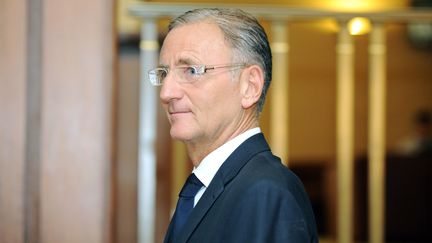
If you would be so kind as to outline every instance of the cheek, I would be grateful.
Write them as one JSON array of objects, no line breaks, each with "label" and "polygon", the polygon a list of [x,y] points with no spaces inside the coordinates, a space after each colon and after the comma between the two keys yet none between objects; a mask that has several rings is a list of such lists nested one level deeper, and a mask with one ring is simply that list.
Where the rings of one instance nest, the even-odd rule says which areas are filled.
[{"label": "cheek", "polygon": [[228,85],[223,88],[215,88],[206,94],[208,95],[204,95],[200,98],[204,101],[201,103],[206,105],[205,106],[201,106],[202,112],[206,113],[207,117],[211,123],[217,122],[218,119],[228,119],[234,113],[239,111],[237,110],[241,107],[238,90],[235,90],[233,85]]},{"label": "cheek", "polygon": [[206,82],[192,90],[186,94],[193,105],[196,109],[197,115],[203,119],[207,119],[209,123],[218,122],[214,120],[225,118],[233,112],[241,108],[241,101],[239,88],[239,84],[236,82],[231,80],[231,76],[228,72],[225,76],[222,74],[215,79],[210,80],[206,80]]}]

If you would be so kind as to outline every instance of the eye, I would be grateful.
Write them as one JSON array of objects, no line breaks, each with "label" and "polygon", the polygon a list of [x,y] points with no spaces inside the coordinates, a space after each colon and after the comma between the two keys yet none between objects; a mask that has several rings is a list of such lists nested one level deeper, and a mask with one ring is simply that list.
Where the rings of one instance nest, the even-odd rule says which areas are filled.
[{"label": "eye", "polygon": [[160,69],[158,75],[160,79],[164,79],[167,75],[168,71],[167,73],[167,70],[163,69]]},{"label": "eye", "polygon": [[185,70],[185,74],[189,75],[194,76],[201,74],[200,72],[199,74],[198,68],[195,66],[188,66],[190,67],[186,67]]}]

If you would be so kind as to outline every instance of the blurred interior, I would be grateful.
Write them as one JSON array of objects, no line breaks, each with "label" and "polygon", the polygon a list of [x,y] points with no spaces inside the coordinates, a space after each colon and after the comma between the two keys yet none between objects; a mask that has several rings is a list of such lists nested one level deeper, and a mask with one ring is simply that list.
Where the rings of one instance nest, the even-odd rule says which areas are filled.
[{"label": "blurred interior", "polygon": [[[0,188],[0,242],[107,242],[124,243],[162,242],[179,190],[191,168],[182,144],[170,139],[168,123],[161,106],[157,104],[154,116],[157,124],[155,150],[155,203],[152,241],[146,241],[139,229],[149,223],[140,221],[139,186],[147,181],[139,174],[140,94],[140,68],[141,19],[130,15],[129,7],[146,1],[129,1],[76,0],[72,2],[5,0],[0,5],[0,71],[1,76],[0,99]],[[368,22],[360,22],[360,33],[351,32],[353,48],[353,108],[351,197],[352,223],[348,241],[343,241],[340,222],[339,157],[340,142],[338,123],[338,58],[337,47],[342,24],[330,18],[288,22],[285,37],[289,42],[289,57],[279,66],[286,72],[288,85],[283,91],[287,104],[278,104],[271,98],[275,91],[272,83],[261,119],[261,127],[266,137],[275,143],[275,125],[287,132],[284,149],[274,152],[286,160],[288,166],[301,178],[312,201],[322,242],[432,242],[430,231],[432,214],[432,130],[432,1],[390,0],[326,0],[269,0],[266,5],[276,4],[301,9],[314,9],[342,12],[380,12],[428,7],[429,17],[424,29],[416,31],[413,22],[391,21],[385,22],[385,89],[382,133],[384,137],[383,186],[383,241],[372,241],[370,225],[370,191],[375,185],[369,185],[371,144],[370,137],[370,36],[374,26]],[[156,18],[159,42],[161,44],[169,17]],[[272,41],[275,37],[270,19],[260,18]],[[261,5],[261,1],[241,0],[228,3]],[[277,113],[288,114],[285,122],[277,122]]]}]

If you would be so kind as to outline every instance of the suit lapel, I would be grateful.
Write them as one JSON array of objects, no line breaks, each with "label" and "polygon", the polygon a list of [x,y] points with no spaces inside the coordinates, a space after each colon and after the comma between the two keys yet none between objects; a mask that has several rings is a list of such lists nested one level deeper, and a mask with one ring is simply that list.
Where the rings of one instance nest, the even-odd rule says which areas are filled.
[{"label": "suit lapel", "polygon": [[167,230],[166,233],[164,240],[164,243],[168,243],[172,242],[172,238],[171,240],[172,236],[173,224],[172,218],[174,218],[174,215],[171,219]]},{"label": "suit lapel", "polygon": [[[223,192],[226,186],[239,172],[244,165],[255,155],[259,153],[270,149],[261,132],[248,139],[233,152],[222,165],[211,182],[203,195],[195,207],[192,211],[190,216],[175,242],[183,243],[187,241],[195,229],[208,211],[217,199]],[[168,231],[169,237],[170,233],[171,223]]]}]

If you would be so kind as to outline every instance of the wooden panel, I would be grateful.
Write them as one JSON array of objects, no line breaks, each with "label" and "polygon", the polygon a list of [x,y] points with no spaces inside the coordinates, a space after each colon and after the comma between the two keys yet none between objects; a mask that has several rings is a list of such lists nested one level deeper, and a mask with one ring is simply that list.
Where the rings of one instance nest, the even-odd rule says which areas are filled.
[{"label": "wooden panel", "polygon": [[4,0],[0,2],[0,120],[0,228],[0,242],[11,243],[17,243],[24,242],[23,235],[24,230],[23,225],[24,217],[22,209],[23,207],[23,175],[25,142],[24,138],[25,134],[25,80],[26,56],[25,58],[26,35],[25,0]]},{"label": "wooden panel", "polygon": [[93,0],[62,1],[46,0],[44,4],[43,86],[42,117],[41,190],[41,242],[51,243],[104,242],[109,241],[110,197],[110,177],[112,128],[113,58],[113,1]]},{"label": "wooden panel", "polygon": [[138,234],[137,230],[138,215],[137,206],[138,147],[138,129],[139,67],[139,56],[138,48],[133,52],[130,50],[119,50],[122,52],[119,57],[119,76],[120,80],[119,84],[118,113],[118,126],[117,135],[118,141],[116,170],[116,197],[115,238],[114,242],[122,243],[120,242],[136,243]]},{"label": "wooden panel", "polygon": [[42,89],[42,64],[43,18],[43,0],[35,0],[27,2],[27,9],[32,9],[27,14],[27,30],[28,36],[26,41],[27,45],[26,56],[27,54],[26,71],[26,133],[25,137],[26,143],[25,153],[24,184],[24,229],[24,238],[25,242],[39,242],[40,238],[40,192],[41,136],[41,111]]}]

